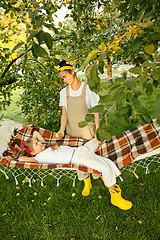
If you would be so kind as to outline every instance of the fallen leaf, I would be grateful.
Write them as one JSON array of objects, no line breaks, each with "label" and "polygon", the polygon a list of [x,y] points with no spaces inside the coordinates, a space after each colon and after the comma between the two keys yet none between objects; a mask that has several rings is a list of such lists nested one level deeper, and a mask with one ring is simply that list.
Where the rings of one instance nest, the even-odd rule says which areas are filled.
[{"label": "fallen leaf", "polygon": [[144,186],[144,184],[142,183],[140,183],[137,185]]},{"label": "fallen leaf", "polygon": [[140,219],[139,218],[138,223],[142,224],[142,220]]},{"label": "fallen leaf", "polygon": [[102,216],[100,215],[96,217],[96,221],[97,220]]},{"label": "fallen leaf", "polygon": [[2,216],[6,216],[7,214],[8,213],[4,213],[3,215],[2,213]]}]

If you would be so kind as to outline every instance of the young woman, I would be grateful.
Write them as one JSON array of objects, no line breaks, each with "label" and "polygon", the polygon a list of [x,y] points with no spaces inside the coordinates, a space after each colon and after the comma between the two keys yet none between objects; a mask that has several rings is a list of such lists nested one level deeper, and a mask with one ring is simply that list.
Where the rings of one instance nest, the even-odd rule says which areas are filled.
[{"label": "young woman", "polygon": [[[75,137],[79,137],[90,140],[95,136],[96,130],[100,124],[99,117],[99,113],[94,113],[95,117],[95,124],[89,122],[87,127],[81,128],[77,125],[80,121],[84,121],[87,114],[89,108],[93,107],[98,104],[99,100],[99,96],[95,93],[91,91],[88,85],[78,79],[76,74],[72,65],[63,60],[59,63],[58,68],[59,76],[68,86],[61,90],[60,95],[60,102],[59,104],[62,108],[61,122],[61,126],[59,131],[59,135],[58,139],[60,139],[64,136],[65,128],[68,135]],[[77,173],[79,180],[84,180],[85,186],[82,192],[82,196],[88,196],[92,187],[89,174],[78,171]],[[93,178],[98,178],[100,174],[93,174]]]},{"label": "young woman", "polygon": [[116,177],[120,175],[120,172],[114,163],[110,160],[101,156],[94,154],[94,150],[97,146],[95,139],[93,139],[84,145],[79,147],[60,146],[56,144],[46,148],[43,143],[45,142],[43,138],[36,130],[33,134],[33,138],[29,138],[26,142],[22,142],[23,146],[21,155],[24,155],[19,158],[19,161],[24,162],[45,163],[52,164],[56,164],[60,163],[62,164],[66,164],[70,163],[78,165],[84,165],[87,167],[92,168],[101,172],[106,186],[107,186],[111,195],[111,203],[121,209],[126,210],[130,209],[132,206],[132,202],[128,201],[121,197],[121,191],[120,187],[116,183]]}]

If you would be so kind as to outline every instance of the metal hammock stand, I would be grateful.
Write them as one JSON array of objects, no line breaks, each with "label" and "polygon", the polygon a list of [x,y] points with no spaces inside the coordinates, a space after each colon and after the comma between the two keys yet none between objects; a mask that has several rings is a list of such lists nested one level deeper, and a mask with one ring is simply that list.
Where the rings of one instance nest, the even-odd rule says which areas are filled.
[{"label": "metal hammock stand", "polygon": [[[117,135],[113,136],[111,141],[109,143],[103,142],[100,147],[96,150],[96,154],[106,157],[110,158],[117,166],[122,172],[127,170],[133,173],[137,179],[138,175],[136,173],[136,169],[140,167],[144,168],[146,174],[149,173],[149,167],[151,163],[155,162],[159,164],[160,162],[160,127],[155,120],[152,124],[143,124]],[[41,179],[41,186],[43,186],[44,179],[48,176],[54,177],[57,181],[57,186],[59,186],[60,180],[63,176],[67,177],[73,180],[73,186],[75,186],[75,182],[77,177],[77,170],[91,173],[95,173],[99,174],[99,172],[93,169],[82,166],[78,166],[70,164],[50,164],[24,163],[20,162],[16,160],[17,155],[21,152],[21,141],[24,140],[25,141],[28,137],[32,135],[35,130],[40,132],[41,134],[48,143],[53,143],[57,142],[55,137],[55,133],[35,126],[26,126],[19,130],[17,128],[12,135],[8,144],[8,147],[4,153],[3,157],[0,161],[0,170],[5,176],[7,180],[10,174],[14,177],[16,185],[18,184],[18,177],[24,176],[24,180],[21,182],[28,182],[30,187],[33,181],[37,179]],[[77,147],[83,145],[87,141],[84,139],[66,136],[58,142],[62,145],[77,146]]]}]

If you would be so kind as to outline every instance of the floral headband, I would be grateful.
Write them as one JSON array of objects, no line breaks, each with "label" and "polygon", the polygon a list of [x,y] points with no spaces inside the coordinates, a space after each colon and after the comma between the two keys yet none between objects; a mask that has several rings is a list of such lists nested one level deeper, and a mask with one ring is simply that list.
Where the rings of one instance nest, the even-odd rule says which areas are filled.
[{"label": "floral headband", "polygon": [[22,150],[25,149],[28,154],[32,156],[32,155],[25,145],[25,143],[22,139],[22,143],[23,147],[22,145]]}]

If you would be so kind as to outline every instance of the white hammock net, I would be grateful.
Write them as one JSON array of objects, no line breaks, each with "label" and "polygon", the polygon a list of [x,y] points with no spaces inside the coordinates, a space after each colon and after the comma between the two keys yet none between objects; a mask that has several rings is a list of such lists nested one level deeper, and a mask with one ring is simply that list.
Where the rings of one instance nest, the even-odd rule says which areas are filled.
[{"label": "white hammock net", "polygon": [[[6,179],[9,179],[10,174],[14,177],[16,185],[18,185],[18,179],[21,175],[25,178],[21,182],[24,183],[28,182],[30,188],[32,186],[32,182],[38,181],[40,180],[42,188],[44,185],[44,180],[47,176],[51,176],[57,180],[57,187],[59,186],[61,178],[66,177],[72,180],[73,182],[73,186],[75,186],[75,184],[77,176],[77,171],[74,169],[40,169],[22,168],[18,168],[16,167],[12,168],[4,165],[0,165],[0,172],[1,172],[5,175]],[[133,173],[137,179],[139,178],[137,174],[136,173],[137,168],[140,167],[144,169],[145,173],[146,174],[150,173],[149,167],[152,163],[156,163],[156,165],[160,163],[160,153],[152,156],[146,157],[140,160],[136,160],[132,162],[126,166],[121,169],[122,174],[124,170],[125,171],[128,171]],[[119,178],[123,181],[122,177]],[[160,148],[159,151],[160,152]]]},{"label": "white hammock net", "polygon": [[[55,178],[57,182],[57,186],[59,186],[61,178],[65,176],[73,181],[73,186],[75,186],[75,184],[77,176],[77,170],[72,168],[71,170],[70,168],[64,169],[38,169],[26,168],[10,167],[0,164],[0,172],[4,174],[7,180],[10,176],[10,175],[14,177],[16,185],[18,185],[18,180],[22,177],[21,179],[22,183],[28,182],[29,183],[29,187],[31,187],[33,182],[36,181],[40,180],[41,182],[41,186],[45,185],[44,184],[44,179],[48,176]],[[150,173],[149,166],[153,163],[155,163],[159,165],[160,161],[160,148],[158,148],[150,152],[137,157],[135,160],[126,166],[120,169],[123,174],[123,171],[127,171],[131,172],[136,176],[134,177],[138,178],[136,171],[138,167],[143,168],[146,174]],[[0,135],[0,153],[1,153],[6,149],[7,143],[9,140],[14,128],[17,127],[21,128],[23,124],[19,124],[13,121],[6,119],[5,120],[5,121],[0,123],[0,132],[3,133],[3,136]],[[6,132],[6,128],[7,129],[7,133],[9,134],[4,136],[4,132]],[[122,180],[123,180],[121,176],[120,178]]]}]

